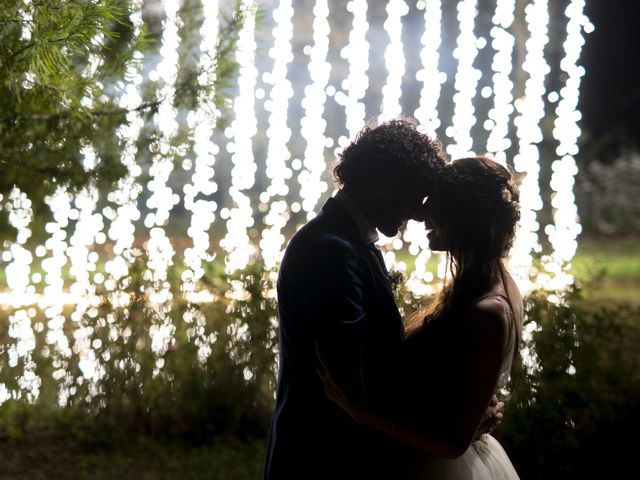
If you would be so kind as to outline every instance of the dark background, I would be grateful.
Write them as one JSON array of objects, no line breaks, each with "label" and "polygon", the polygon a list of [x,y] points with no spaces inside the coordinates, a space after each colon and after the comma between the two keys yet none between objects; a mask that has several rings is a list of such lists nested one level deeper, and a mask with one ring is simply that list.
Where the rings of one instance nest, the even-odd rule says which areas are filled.
[{"label": "dark background", "polygon": [[640,147],[640,68],[638,64],[640,60],[640,3],[636,0],[619,0],[615,1],[595,0],[587,0],[586,5],[586,13],[596,29],[586,37],[586,44],[583,48],[581,63],[586,70],[581,88],[579,108],[583,115],[582,125],[583,133],[581,138],[582,156],[607,162],[612,160],[622,152]]}]

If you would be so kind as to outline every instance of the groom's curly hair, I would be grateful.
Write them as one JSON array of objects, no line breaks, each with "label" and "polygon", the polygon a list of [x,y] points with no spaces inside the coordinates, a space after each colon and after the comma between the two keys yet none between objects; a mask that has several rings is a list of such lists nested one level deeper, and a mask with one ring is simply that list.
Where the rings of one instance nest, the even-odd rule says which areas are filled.
[{"label": "groom's curly hair", "polygon": [[440,142],[419,131],[415,122],[407,118],[398,118],[378,124],[372,121],[359,132],[354,140],[338,156],[338,160],[333,169],[334,182],[339,186],[367,187],[373,179],[386,179],[399,185],[412,185],[423,186],[426,190],[433,184],[446,163],[446,157]]}]

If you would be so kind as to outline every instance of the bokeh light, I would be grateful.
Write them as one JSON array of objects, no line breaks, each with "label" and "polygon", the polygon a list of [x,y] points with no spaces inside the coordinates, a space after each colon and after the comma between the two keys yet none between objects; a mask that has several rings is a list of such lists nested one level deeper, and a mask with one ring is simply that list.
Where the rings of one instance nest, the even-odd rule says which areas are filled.
[{"label": "bokeh light", "polygon": [[[188,60],[200,66],[199,86],[212,85],[216,79],[212,66],[227,2],[201,1],[201,26],[193,31],[182,28],[189,11],[180,0],[165,0],[157,6],[162,10],[162,34],[156,47],[135,54],[124,78],[112,85],[116,104],[131,111],[116,132],[127,173],[110,192],[91,187],[75,194],[61,189],[47,199],[52,216],[45,226],[46,237],[35,243],[31,237],[34,218],[29,198],[17,188],[1,201],[17,234],[2,245],[1,257],[7,282],[0,303],[10,309],[8,359],[12,367],[21,368],[17,389],[0,383],[0,403],[10,397],[36,400],[41,383],[33,358],[36,333],[45,332],[44,355],[52,361],[54,378],[59,384],[59,403],[64,406],[81,381],[98,386],[105,354],[95,336],[96,325],[110,325],[109,338],[127,338],[132,334],[99,310],[101,294],[126,314],[131,300],[130,277],[142,261],[142,289],[149,300],[150,344],[156,357],[155,374],[162,374],[163,354],[175,346],[175,329],[169,313],[182,302],[189,304],[181,317],[189,326],[186,337],[198,347],[198,360],[206,361],[218,336],[205,330],[206,318],[196,304],[221,300],[206,288],[208,267],[219,261],[230,276],[261,259],[272,284],[288,238],[313,215],[330,194],[330,166],[337,154],[370,118],[415,117],[421,130],[441,138],[452,158],[486,152],[521,174],[521,220],[509,264],[523,292],[545,287],[557,300],[573,280],[570,267],[580,229],[573,192],[580,114],[577,108],[583,67],[578,64],[585,34],[594,29],[584,14],[584,0],[571,0],[560,21],[565,31],[559,60],[548,54],[551,1],[525,1],[524,16],[514,0],[496,0],[492,15],[480,15],[478,0],[461,0],[454,10],[441,0],[391,0],[383,6],[361,0],[340,3],[318,0],[304,12],[291,0],[274,1],[262,7],[265,14],[250,0],[241,3],[246,18],[233,56],[239,64],[237,83],[230,91],[228,122],[222,130],[216,127],[223,114],[214,104],[212,92],[202,93],[191,111],[173,102],[181,69]],[[433,293],[445,272],[443,261],[431,253],[423,224],[411,221],[399,236],[379,240],[389,267],[406,273],[409,290],[417,296]],[[159,85],[158,97],[165,99],[153,115],[137,110],[151,83]],[[246,324],[231,315],[226,334],[241,343],[251,337]],[[245,302],[250,295],[242,281],[232,280],[224,301]],[[135,0],[130,18],[135,33],[144,29],[144,1]],[[87,171],[101,162],[90,142],[80,151]],[[550,198],[543,198],[540,173],[543,162],[551,167]],[[550,204],[552,222],[542,228],[548,242],[541,238],[541,209]],[[22,39],[31,39],[28,12],[21,11]],[[70,374],[71,356],[78,355],[82,381]],[[90,56],[85,75],[100,67],[100,57]],[[541,142],[556,146],[553,158],[547,159]],[[242,362],[244,354],[231,343],[225,347]],[[542,128],[544,120],[553,119],[551,136]],[[89,108],[95,100],[89,94],[81,101]],[[549,81],[554,71],[561,85]],[[264,296],[274,298],[272,288]]]}]

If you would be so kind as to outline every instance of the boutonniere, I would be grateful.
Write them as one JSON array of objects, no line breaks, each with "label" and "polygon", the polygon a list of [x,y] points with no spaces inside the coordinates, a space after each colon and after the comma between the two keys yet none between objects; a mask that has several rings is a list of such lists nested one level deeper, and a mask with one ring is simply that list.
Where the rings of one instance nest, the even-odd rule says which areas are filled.
[{"label": "boutonniere", "polygon": [[389,272],[389,277],[392,289],[394,294],[397,295],[400,287],[405,283],[406,279],[405,273],[399,270],[392,268]]}]

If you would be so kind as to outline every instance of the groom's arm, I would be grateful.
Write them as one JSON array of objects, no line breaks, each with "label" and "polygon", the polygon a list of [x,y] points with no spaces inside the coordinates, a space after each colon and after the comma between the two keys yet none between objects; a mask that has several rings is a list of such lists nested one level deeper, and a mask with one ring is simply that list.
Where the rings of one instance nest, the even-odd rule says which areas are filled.
[{"label": "groom's arm", "polygon": [[[503,356],[508,344],[508,325],[502,303],[488,299],[469,309],[459,320],[464,326],[464,334],[460,334],[458,360],[452,364],[453,368],[448,370],[446,376],[454,380],[448,385],[448,397],[446,401],[422,398],[428,408],[421,408],[416,411],[405,412],[402,419],[390,419],[389,432],[396,438],[424,450],[451,457],[462,455],[473,441],[478,439],[480,434],[490,432],[495,424],[500,421],[502,405],[495,398],[495,393],[502,366]],[[415,380],[423,384],[418,390],[419,395],[439,390],[443,386],[437,381],[426,376]],[[406,387],[405,394],[411,394],[412,390],[410,382]],[[434,446],[442,451],[434,451]],[[441,368],[448,368],[443,364]]]},{"label": "groom's arm", "polygon": [[[359,266],[357,253],[349,243],[336,237],[325,237],[310,252],[308,276],[303,287],[308,313],[315,334],[318,359],[324,372],[323,379],[325,385],[334,384],[328,388],[330,399],[333,392],[339,391],[344,400],[335,402],[356,420],[384,431],[399,440],[418,448],[449,457],[461,455],[472,440],[474,432],[490,432],[490,425],[500,419],[494,415],[485,415],[486,427],[476,428],[481,421],[482,414],[475,421],[466,415],[462,426],[459,420],[462,416],[461,405],[452,410],[450,405],[443,405],[440,410],[431,408],[426,415],[421,411],[409,425],[405,421],[390,417],[388,409],[382,412],[367,402],[363,371],[363,356],[367,325],[367,316],[364,306],[362,270]],[[438,429],[443,416],[451,419],[445,423],[454,428]],[[483,406],[483,412],[493,412],[488,400]],[[423,391],[438,391],[438,384]],[[495,389],[495,378],[487,380]],[[373,403],[378,403],[373,397]]]},{"label": "groom's arm", "polygon": [[363,354],[367,325],[367,317],[364,305],[364,286],[358,253],[350,243],[338,237],[332,236],[325,236],[316,243],[310,253],[310,268],[304,288],[308,315],[315,336],[317,353],[324,363],[327,370],[339,386],[353,398],[363,398],[365,394],[363,375]]},{"label": "groom's arm", "polygon": [[[499,413],[500,407],[491,405],[501,366],[501,354],[504,350],[506,326],[503,314],[491,307],[473,310],[470,314],[471,322],[470,341],[464,354],[462,370],[450,373],[456,378],[455,391],[449,392],[448,401],[438,401],[423,397],[424,403],[417,408],[415,401],[408,411],[406,405],[399,416],[388,410],[384,412],[368,403],[355,400],[335,382],[329,372],[323,372],[322,376],[329,398],[339,405],[357,421],[385,432],[395,439],[419,449],[438,455],[453,458],[463,454],[482,428],[482,419],[486,412],[494,410]],[[439,391],[441,386],[424,377],[412,379],[422,383],[421,392]],[[402,381],[395,386],[406,395],[411,395],[411,386]]]}]

